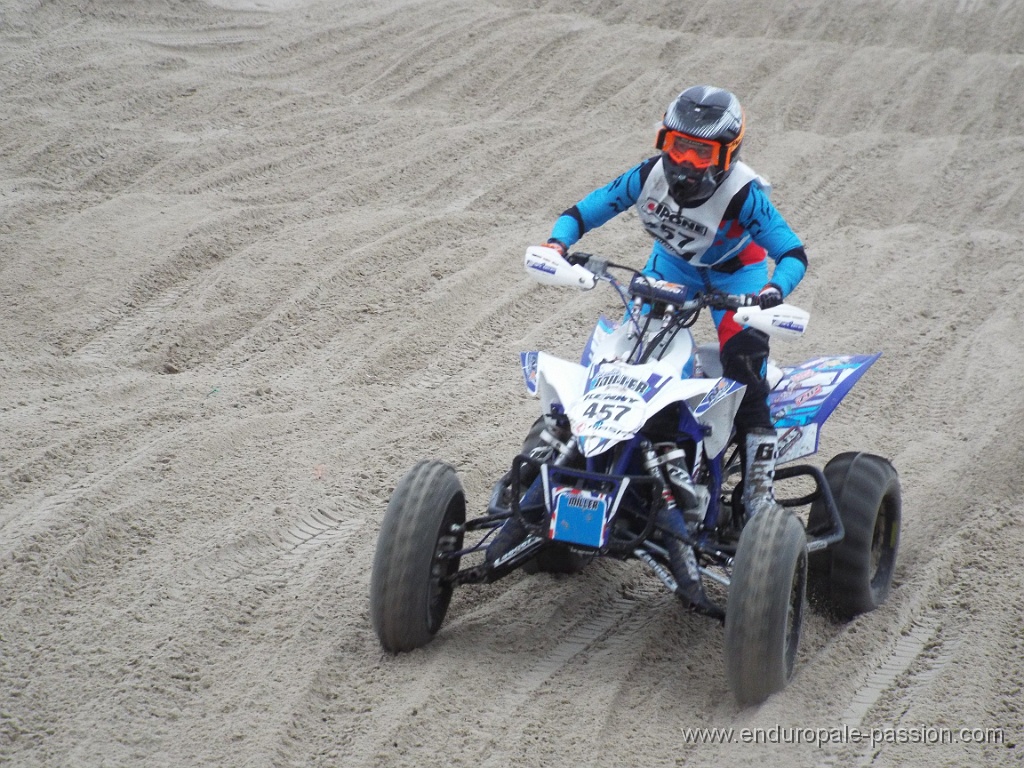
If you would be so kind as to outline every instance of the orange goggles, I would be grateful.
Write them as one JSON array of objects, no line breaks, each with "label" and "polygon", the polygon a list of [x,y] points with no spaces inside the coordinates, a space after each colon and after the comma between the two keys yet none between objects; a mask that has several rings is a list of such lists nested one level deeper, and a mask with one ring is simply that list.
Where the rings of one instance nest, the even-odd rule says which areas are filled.
[{"label": "orange goggles", "polygon": [[699,169],[705,169],[717,163],[720,149],[720,145],[716,142],[701,140],[663,127],[659,132],[655,146],[666,154],[673,163],[678,164],[688,163]]},{"label": "orange goggles", "polygon": [[[670,160],[677,165],[687,163],[698,169],[706,169],[712,166],[717,166],[728,169],[734,149],[739,143],[739,139],[724,147],[718,142],[701,139],[662,127],[658,132],[655,147],[667,154]],[[724,152],[724,163],[722,156]]]}]

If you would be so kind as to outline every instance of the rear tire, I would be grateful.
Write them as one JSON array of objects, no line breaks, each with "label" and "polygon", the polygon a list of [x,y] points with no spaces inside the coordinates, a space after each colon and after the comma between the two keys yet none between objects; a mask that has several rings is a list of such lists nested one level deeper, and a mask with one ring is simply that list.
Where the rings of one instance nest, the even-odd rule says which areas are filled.
[{"label": "rear tire", "polygon": [[439,554],[462,549],[463,532],[452,533],[451,527],[465,523],[465,496],[456,472],[450,465],[437,461],[423,461],[414,466],[400,481],[391,498],[381,526],[371,575],[370,598],[371,621],[382,646],[390,652],[408,651],[427,644],[440,627],[447,611],[454,588],[445,579],[459,571],[459,559],[438,559]]},{"label": "rear tire", "polygon": [[[812,561],[811,587],[827,608],[843,621],[873,610],[885,602],[890,591],[898,551],[901,522],[901,487],[896,469],[886,459],[869,453],[851,452],[838,455],[827,463],[824,474],[838,509],[846,534],[839,543],[820,553],[816,553]],[[823,502],[813,503],[807,525],[811,529],[827,524],[829,517]]]},{"label": "rear tire", "polygon": [[726,671],[730,688],[740,706],[758,704],[785,687],[793,673],[806,603],[807,565],[806,535],[803,526],[793,514],[780,507],[757,515],[744,527],[739,540],[727,602],[724,644]]}]

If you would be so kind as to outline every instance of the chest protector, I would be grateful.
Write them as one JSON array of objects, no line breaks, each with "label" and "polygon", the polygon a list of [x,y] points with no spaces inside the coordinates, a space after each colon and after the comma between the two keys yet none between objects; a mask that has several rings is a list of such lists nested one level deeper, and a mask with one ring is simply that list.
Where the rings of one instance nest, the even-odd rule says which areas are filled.
[{"label": "chest protector", "polygon": [[670,193],[662,162],[659,161],[652,169],[641,191],[636,204],[641,222],[649,233],[664,245],[669,252],[696,266],[708,267],[726,261],[736,255],[752,241],[751,236],[745,232],[736,239],[717,243],[727,247],[714,249],[712,254],[706,252],[716,241],[723,215],[734,195],[748,183],[755,179],[765,190],[769,188],[768,183],[748,166],[738,161],[734,164],[731,172],[709,199],[697,207],[683,208],[676,203]]}]

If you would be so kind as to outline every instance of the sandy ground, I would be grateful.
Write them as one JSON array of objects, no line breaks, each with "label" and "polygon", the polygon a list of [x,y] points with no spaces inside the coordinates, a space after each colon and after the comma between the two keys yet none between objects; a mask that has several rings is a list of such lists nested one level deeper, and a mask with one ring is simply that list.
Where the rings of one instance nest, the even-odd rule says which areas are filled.
[{"label": "sandy ground", "polygon": [[[809,1],[501,0],[263,1],[6,0],[0,10],[0,763],[15,766],[614,766],[1021,765],[1024,760],[1024,641],[1020,375],[1024,292],[1024,4],[978,0]],[[883,609],[842,626],[812,613],[793,684],[758,708],[739,711],[727,692],[718,625],[690,616],[640,567],[602,561],[575,578],[521,576],[457,593],[447,623],[430,647],[394,658],[382,653],[368,622],[369,567],[382,514],[395,482],[418,458],[440,457],[455,465],[479,511],[538,408],[522,390],[517,353],[528,348],[575,356],[609,295],[568,293],[532,284],[520,268],[524,246],[544,239],[558,212],[651,152],[653,126],[680,87],[708,81],[736,90],[748,110],[746,160],[775,184],[774,199],[807,243],[812,269],[792,300],[815,312],[807,339],[774,349],[781,364],[823,353],[885,352],[826,426],[820,459],[855,448],[889,456],[903,478],[905,525],[895,590]],[[709,744],[685,739],[684,728],[779,728],[1002,728],[1003,744]],[[631,213],[587,237],[588,249],[641,264],[649,244]]]}]

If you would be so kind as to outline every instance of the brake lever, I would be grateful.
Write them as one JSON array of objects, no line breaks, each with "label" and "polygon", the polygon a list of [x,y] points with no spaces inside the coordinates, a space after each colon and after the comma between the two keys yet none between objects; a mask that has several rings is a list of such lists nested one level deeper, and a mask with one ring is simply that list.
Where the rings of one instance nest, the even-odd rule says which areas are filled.
[{"label": "brake lever", "polygon": [[590,256],[585,267],[597,277],[604,277],[607,273],[607,269],[610,263],[606,260],[592,256]]}]

